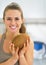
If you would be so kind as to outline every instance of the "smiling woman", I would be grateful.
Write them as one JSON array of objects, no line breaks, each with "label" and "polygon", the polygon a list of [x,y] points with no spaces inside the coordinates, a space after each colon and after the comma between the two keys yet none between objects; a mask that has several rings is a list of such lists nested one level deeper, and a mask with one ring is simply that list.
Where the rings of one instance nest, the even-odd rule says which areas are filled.
[{"label": "smiling woman", "polygon": [[[0,39],[1,39],[0,42],[0,65],[15,65],[13,64],[18,65],[32,65],[33,63],[33,43],[31,39],[30,42],[27,38],[26,42],[27,40],[27,44],[26,46],[24,42],[23,48],[19,51],[19,47],[15,48],[14,49],[14,44],[12,44],[12,39],[18,35],[22,33],[25,33],[26,35],[26,30],[23,23],[24,23],[24,19],[23,14],[21,9],[17,3],[12,3],[7,6],[6,7],[3,14],[3,20],[6,27],[6,31],[2,36]],[[29,36],[29,38],[30,38],[30,37]],[[18,54],[18,52],[19,52],[19,53]],[[24,62],[24,63],[23,64],[23,62]]]}]

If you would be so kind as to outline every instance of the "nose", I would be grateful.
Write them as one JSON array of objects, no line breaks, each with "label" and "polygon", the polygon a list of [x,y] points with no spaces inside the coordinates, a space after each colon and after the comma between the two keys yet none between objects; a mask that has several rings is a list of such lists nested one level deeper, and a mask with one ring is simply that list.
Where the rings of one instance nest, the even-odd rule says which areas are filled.
[{"label": "nose", "polygon": [[13,19],[11,23],[13,25],[16,23],[14,19]]}]

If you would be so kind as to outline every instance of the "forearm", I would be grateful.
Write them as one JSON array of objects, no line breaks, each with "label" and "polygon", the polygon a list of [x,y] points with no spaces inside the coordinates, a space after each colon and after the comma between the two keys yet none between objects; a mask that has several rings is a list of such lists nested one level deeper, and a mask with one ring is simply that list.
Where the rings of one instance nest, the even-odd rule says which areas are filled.
[{"label": "forearm", "polygon": [[2,63],[0,63],[0,65],[14,65],[17,61],[17,59],[13,57],[12,57],[6,61]]},{"label": "forearm", "polygon": [[26,59],[28,63],[28,65],[33,65],[33,54],[30,54],[28,51],[25,55]]},{"label": "forearm", "polygon": [[26,60],[24,56],[25,55],[21,55],[19,59],[19,64],[22,65],[28,65]]},{"label": "forearm", "polygon": [[25,54],[26,59],[29,65],[33,65],[33,60],[34,48],[33,43],[30,47],[29,45],[29,48],[28,48],[26,53]]}]

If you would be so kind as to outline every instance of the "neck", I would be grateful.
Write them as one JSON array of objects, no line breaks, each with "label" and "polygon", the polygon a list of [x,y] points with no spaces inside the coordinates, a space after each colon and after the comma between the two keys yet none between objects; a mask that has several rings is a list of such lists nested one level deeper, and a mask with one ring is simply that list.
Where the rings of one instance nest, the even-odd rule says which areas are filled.
[{"label": "neck", "polygon": [[21,34],[19,32],[15,33],[12,33],[7,31],[6,34],[6,39],[12,39],[19,34]]}]

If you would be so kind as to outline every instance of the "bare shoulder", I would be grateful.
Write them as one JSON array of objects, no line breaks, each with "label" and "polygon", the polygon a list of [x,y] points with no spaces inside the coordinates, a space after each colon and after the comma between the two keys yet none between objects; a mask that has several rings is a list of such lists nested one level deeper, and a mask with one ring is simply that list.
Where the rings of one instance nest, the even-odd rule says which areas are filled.
[{"label": "bare shoulder", "polygon": [[30,39],[30,45],[33,49],[34,46],[34,43],[31,37],[29,37]]},{"label": "bare shoulder", "polygon": [[30,47],[34,48],[32,47],[34,47],[34,43],[33,40],[29,34],[27,34],[28,36],[28,40],[30,44]]},{"label": "bare shoulder", "polygon": [[30,43],[33,44],[34,44],[33,39],[32,40],[31,36],[28,35]]},{"label": "bare shoulder", "polygon": [[2,34],[0,34],[0,41],[2,37]]}]

